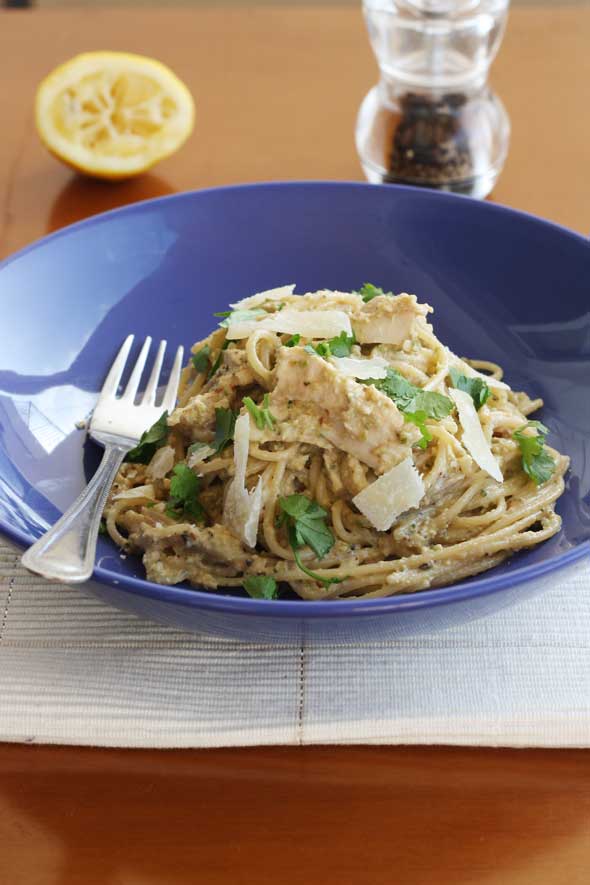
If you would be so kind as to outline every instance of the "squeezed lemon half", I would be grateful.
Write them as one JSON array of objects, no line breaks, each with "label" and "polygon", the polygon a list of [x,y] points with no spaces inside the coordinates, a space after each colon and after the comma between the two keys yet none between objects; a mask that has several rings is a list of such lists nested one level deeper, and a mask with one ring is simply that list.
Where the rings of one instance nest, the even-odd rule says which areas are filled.
[{"label": "squeezed lemon half", "polygon": [[55,69],[40,83],[36,94],[35,115],[38,134],[46,147],[62,161],[82,173],[104,179],[120,179],[137,175],[176,151],[186,140],[193,130],[195,112],[193,99],[185,84],[167,67],[154,59],[128,53],[100,51],[78,55]]}]

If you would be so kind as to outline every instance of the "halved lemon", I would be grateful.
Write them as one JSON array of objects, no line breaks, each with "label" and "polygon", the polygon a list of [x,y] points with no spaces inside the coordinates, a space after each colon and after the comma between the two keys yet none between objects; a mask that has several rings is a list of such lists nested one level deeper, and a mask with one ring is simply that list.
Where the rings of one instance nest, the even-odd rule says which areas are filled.
[{"label": "halved lemon", "polygon": [[177,150],[191,134],[194,124],[194,102],[188,89],[170,69],[154,59],[128,53],[100,51],[78,55],[52,71],[41,83],[37,91],[35,106],[36,126],[42,142],[58,158],[80,172],[101,178],[120,179],[137,175]]}]

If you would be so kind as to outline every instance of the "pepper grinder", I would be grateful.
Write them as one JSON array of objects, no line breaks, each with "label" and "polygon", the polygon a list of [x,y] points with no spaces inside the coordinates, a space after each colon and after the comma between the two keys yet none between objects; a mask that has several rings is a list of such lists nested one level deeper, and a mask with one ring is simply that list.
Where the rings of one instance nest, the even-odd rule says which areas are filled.
[{"label": "pepper grinder", "polygon": [[510,137],[509,118],[500,100],[487,85],[488,72],[504,33],[509,0],[362,0],[371,45],[379,64],[381,75],[379,83],[371,89],[361,104],[356,124],[356,146],[365,175],[371,183],[394,182],[446,190],[482,198],[492,191],[505,161]]}]

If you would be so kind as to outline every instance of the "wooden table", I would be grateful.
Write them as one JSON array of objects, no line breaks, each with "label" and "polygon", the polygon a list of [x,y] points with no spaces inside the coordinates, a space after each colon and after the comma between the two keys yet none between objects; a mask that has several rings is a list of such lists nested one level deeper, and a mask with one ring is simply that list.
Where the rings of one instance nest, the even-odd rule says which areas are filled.
[{"label": "wooden table", "polygon": [[[523,751],[434,748],[293,748],[160,752],[5,746],[0,746],[0,884],[5,885],[230,885],[302,882],[345,885],[439,885],[480,882],[489,885],[584,885],[590,879],[590,755],[583,751]],[[0,13],[0,66],[2,130],[0,141],[0,253],[6,254],[63,225],[127,202],[181,190],[231,182],[296,178],[361,179],[352,136],[357,106],[376,76],[358,8],[325,9],[69,10]],[[515,10],[492,78],[513,119],[513,138],[509,160],[493,199],[546,216],[580,231],[590,232],[590,177],[587,173],[590,138],[590,8],[528,8]],[[179,154],[139,180],[114,186],[75,178],[42,150],[34,133],[31,107],[35,86],[45,72],[72,54],[94,47],[130,50],[156,56],[173,66],[197,96],[198,132]]]}]

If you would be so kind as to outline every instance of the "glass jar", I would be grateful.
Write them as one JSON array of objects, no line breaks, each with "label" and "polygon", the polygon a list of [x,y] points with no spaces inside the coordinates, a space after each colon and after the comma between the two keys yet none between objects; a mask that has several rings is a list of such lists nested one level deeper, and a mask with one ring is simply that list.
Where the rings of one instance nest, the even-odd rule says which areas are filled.
[{"label": "glass jar", "polygon": [[501,101],[487,85],[488,72],[504,33],[509,0],[364,0],[363,5],[370,41],[381,71],[380,82],[370,90],[360,108],[356,129],[357,150],[366,176],[370,182],[396,182],[430,187],[483,197],[491,191],[505,162],[510,136],[509,120]]}]

